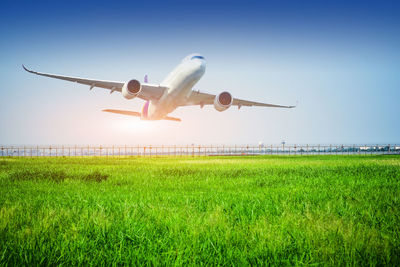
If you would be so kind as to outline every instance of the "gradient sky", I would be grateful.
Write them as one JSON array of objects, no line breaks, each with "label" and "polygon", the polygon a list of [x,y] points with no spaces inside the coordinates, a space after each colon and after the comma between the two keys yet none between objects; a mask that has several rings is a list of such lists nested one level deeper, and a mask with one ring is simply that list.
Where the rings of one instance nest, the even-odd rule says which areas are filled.
[{"label": "gradient sky", "polygon": [[[227,144],[278,143],[285,139],[287,143],[345,143],[400,143],[400,1],[280,1],[244,2],[184,1],[169,2],[133,1],[7,1],[1,1],[0,14],[0,113],[0,144]],[[134,78],[141,80],[148,73],[150,82],[159,83],[186,55],[195,52],[203,54],[207,61],[206,73],[194,89],[215,94],[227,89],[235,97],[264,102],[289,105],[299,102],[298,108],[290,110],[267,108],[231,108],[224,112],[217,112],[212,106],[179,108],[170,115],[183,119],[181,123],[167,121],[145,122],[137,118],[101,112],[104,107],[139,111],[144,103],[141,99],[125,100],[120,93],[109,94],[108,90],[97,88],[90,92],[88,86],[37,76],[24,72],[21,63],[37,71],[97,79],[124,81]]]}]

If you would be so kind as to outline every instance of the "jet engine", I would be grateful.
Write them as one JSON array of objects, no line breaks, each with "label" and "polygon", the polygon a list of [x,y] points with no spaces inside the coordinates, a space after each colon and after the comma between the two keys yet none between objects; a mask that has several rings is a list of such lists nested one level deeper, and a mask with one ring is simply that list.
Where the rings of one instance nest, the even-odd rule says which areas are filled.
[{"label": "jet engine", "polygon": [[142,87],[141,83],[137,80],[133,79],[125,83],[122,88],[122,95],[127,99],[132,99],[136,97],[140,92]]},{"label": "jet engine", "polygon": [[223,92],[221,93],[215,97],[214,102],[214,106],[216,110],[221,112],[226,110],[227,109],[232,105],[233,99],[232,95],[228,92]]}]

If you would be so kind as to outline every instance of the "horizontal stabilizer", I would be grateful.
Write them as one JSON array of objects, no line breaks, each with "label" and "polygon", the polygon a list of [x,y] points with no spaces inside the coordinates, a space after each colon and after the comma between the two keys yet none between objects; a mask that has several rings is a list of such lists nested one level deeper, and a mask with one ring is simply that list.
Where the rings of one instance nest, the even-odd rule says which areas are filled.
[{"label": "horizontal stabilizer", "polygon": [[[107,112],[119,114],[132,116],[141,117],[141,113],[133,111],[120,110],[110,109],[105,109],[101,111]],[[177,121],[181,121],[181,119],[173,117],[167,117],[169,116],[165,117],[164,116],[163,120]]]},{"label": "horizontal stabilizer", "polygon": [[166,116],[168,117],[164,117],[164,120],[177,121],[181,121],[181,119],[180,118],[170,117]]},{"label": "horizontal stabilizer", "polygon": [[105,109],[101,111],[107,112],[119,114],[132,116],[141,117],[141,114],[138,112],[131,111],[119,110],[109,109]]}]

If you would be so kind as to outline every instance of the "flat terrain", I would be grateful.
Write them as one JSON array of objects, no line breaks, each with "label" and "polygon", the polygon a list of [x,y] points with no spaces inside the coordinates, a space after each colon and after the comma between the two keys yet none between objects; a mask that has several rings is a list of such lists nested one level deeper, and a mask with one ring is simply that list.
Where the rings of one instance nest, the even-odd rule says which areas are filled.
[{"label": "flat terrain", "polygon": [[400,265],[400,156],[260,156],[259,157],[105,158],[0,158],[0,265],[102,264],[191,265],[205,264],[210,265],[316,264],[327,265]]}]

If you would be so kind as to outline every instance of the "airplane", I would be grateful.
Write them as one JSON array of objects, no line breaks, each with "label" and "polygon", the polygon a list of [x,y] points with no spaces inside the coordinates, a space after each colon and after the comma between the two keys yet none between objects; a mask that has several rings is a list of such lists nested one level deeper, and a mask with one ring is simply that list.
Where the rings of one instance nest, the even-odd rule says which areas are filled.
[{"label": "airplane", "polygon": [[146,101],[141,112],[112,109],[105,109],[102,111],[138,117],[143,120],[160,120],[181,121],[181,119],[168,116],[169,113],[182,106],[198,105],[202,108],[206,105],[213,105],[216,110],[221,112],[226,110],[231,106],[237,106],[239,110],[243,106],[254,106],[284,108],[293,108],[296,106],[288,106],[249,101],[235,98],[228,92],[224,91],[216,95],[193,90],[193,86],[198,82],[205,72],[206,64],[205,58],[201,55],[197,53],[186,56],[176,68],[159,84],[149,84],[147,74],[144,78],[143,84],[135,78],[125,82],[120,82],[100,80],[88,79],[37,72],[29,69],[22,65],[24,70],[37,75],[74,82],[90,86],[90,91],[95,87],[103,88],[110,90],[110,94],[116,91],[121,92],[123,97],[129,100],[133,99],[137,97]]}]

